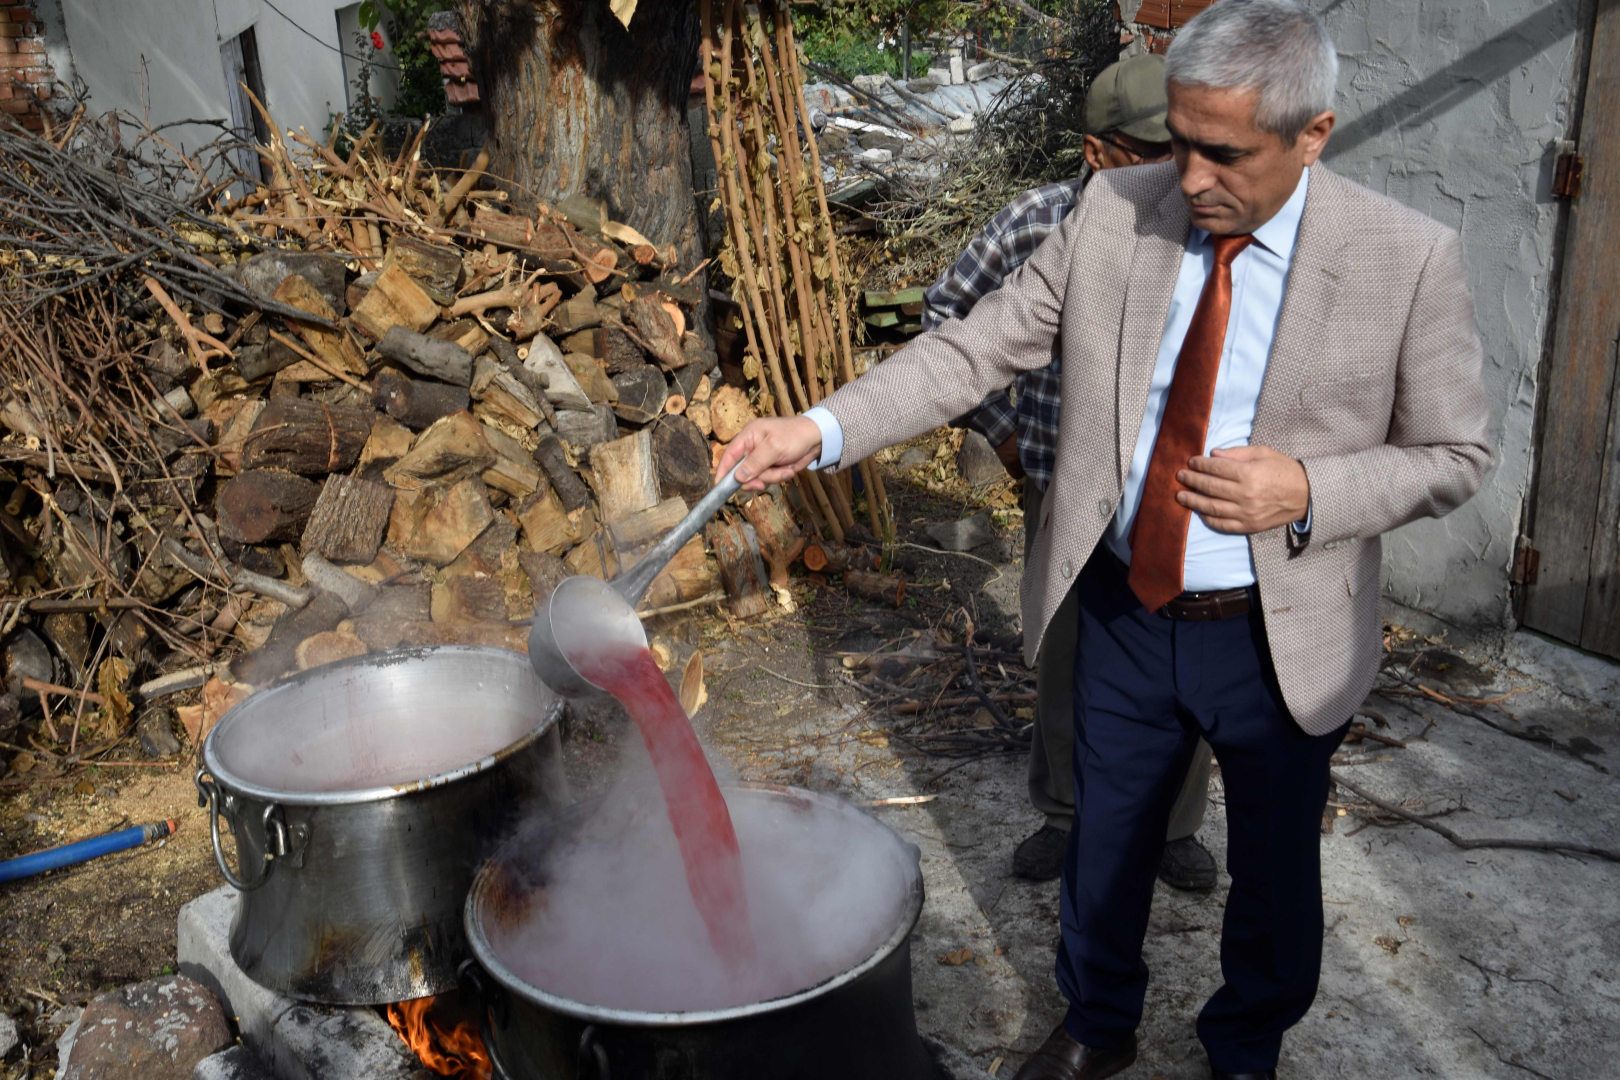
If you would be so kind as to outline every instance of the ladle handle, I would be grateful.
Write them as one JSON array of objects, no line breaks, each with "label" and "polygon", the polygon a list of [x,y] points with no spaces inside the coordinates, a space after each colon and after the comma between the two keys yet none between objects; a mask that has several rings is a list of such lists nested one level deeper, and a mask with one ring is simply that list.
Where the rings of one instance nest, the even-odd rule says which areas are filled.
[{"label": "ladle handle", "polygon": [[674,556],[741,487],[735,468],[697,503],[683,520],[660,541],[629,571],[614,579],[609,585],[633,607],[638,605],[655,577]]}]

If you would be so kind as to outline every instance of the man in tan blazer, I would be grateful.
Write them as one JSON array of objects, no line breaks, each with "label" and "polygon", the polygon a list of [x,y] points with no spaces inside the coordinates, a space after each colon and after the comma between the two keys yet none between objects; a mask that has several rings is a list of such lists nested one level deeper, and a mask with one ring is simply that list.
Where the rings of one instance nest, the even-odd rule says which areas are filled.
[{"label": "man in tan blazer", "polygon": [[1292,0],[1221,0],[1183,27],[1166,58],[1174,162],[1103,172],[1061,226],[1001,288],[798,418],[753,421],[720,459],[756,488],[810,466],[847,466],[956,417],[1022,372],[1048,363],[1054,336],[1062,341],[1062,394],[1056,464],[1022,585],[1026,653],[1032,661],[1051,618],[1072,587],[1080,598],[1075,697],[1075,819],[1062,886],[1058,983],[1071,1004],[1064,1021],[1017,1073],[1019,1080],[1098,1080],[1132,1063],[1148,974],[1141,958],[1156,860],[1172,798],[1200,735],[1212,746],[1225,782],[1230,886],[1222,933],[1222,985],[1196,1022],[1216,1080],[1274,1077],[1284,1031],[1306,1013],[1316,993],[1322,938],[1319,839],[1330,757],[1373,682],[1380,657],[1379,535],[1410,520],[1451,512],[1475,493],[1490,462],[1480,346],[1457,233],[1316,164],[1332,128],[1337,53],[1323,25]]}]

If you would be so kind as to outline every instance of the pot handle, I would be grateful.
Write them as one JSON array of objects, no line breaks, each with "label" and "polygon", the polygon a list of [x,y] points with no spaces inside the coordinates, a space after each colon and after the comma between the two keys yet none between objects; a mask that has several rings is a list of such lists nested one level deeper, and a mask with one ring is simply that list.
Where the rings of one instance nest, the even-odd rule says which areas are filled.
[{"label": "pot handle", "polygon": [[491,1067],[492,1075],[491,1080],[512,1080],[511,1074],[500,1059],[495,1047],[491,1022],[492,996],[487,992],[476,960],[469,957],[459,966],[457,974],[458,985],[463,994],[471,998],[471,1003],[478,1020],[479,1034]]},{"label": "pot handle", "polygon": [[610,1080],[610,1064],[606,1050],[596,1038],[596,1025],[589,1025],[581,1032],[576,1068],[576,1080]]},{"label": "pot handle", "polygon": [[[266,852],[261,870],[256,879],[248,880],[238,878],[229,867],[223,851],[220,832],[221,802],[225,804],[227,814],[231,813],[231,797],[227,795],[222,796],[214,779],[206,774],[206,769],[199,769],[194,778],[194,783],[199,793],[199,806],[208,806],[209,812],[212,846],[217,866],[228,883],[239,892],[252,891],[264,885],[271,870],[271,854]],[[270,814],[276,809],[275,803],[266,808],[266,822],[268,826]],[[267,831],[267,845],[270,838]]]}]

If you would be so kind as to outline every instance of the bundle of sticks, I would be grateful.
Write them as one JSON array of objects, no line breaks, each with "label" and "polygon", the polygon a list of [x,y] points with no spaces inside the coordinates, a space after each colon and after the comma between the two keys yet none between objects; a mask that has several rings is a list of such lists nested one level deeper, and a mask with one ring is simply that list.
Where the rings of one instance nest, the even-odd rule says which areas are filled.
[{"label": "bundle of sticks", "polygon": [[[855,378],[851,347],[849,284],[839,260],[818,151],[805,101],[801,66],[786,0],[756,6],[739,0],[701,0],[702,54],[709,136],[719,173],[718,204],[726,210],[727,236],[719,267],[732,281],[732,298],[741,306],[748,353],[746,372],[761,382],[761,409],[788,417],[812,407],[838,386]],[[853,523],[857,498],[849,472],[833,475],[803,474],[800,479],[815,519],[840,543]],[[883,482],[873,462],[863,460],[858,467],[872,533],[883,538],[893,534]]]}]

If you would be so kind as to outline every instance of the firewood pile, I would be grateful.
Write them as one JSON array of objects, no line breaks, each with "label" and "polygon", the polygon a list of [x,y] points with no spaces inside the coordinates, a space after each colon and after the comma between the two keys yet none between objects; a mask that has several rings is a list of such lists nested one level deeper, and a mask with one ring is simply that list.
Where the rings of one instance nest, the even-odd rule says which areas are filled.
[{"label": "firewood pile", "polygon": [[[479,160],[455,175],[422,166],[415,145],[389,156],[370,133],[344,150],[293,131],[254,151],[269,182],[231,183],[152,137],[131,138],[128,121],[79,117],[40,136],[0,129],[0,596],[0,646],[4,662],[0,741],[27,716],[33,756],[84,752],[127,734],[142,699],[207,682],[200,702],[180,712],[194,740],[242,693],[298,669],[392,646],[473,643],[525,649],[529,617],[564,575],[611,577],[628,568],[708,489],[720,448],[756,413],[758,381],[727,384],[700,325],[703,279],[663,248],[584,199],[519,211]],[[737,618],[789,604],[787,569],[826,524],[826,511],[793,487],[729,507],[656,578],[642,607],[645,616],[725,602]]]}]

